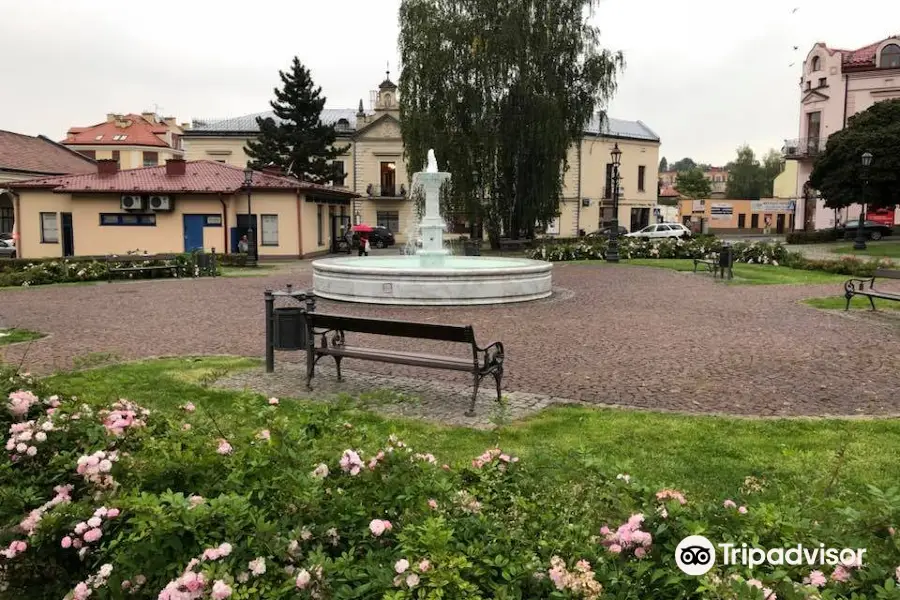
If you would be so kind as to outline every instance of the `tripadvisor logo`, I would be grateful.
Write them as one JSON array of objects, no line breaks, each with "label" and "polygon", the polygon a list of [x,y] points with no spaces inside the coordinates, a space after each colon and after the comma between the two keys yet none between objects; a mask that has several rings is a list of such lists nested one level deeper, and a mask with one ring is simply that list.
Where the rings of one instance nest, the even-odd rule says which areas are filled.
[{"label": "tripadvisor logo", "polygon": [[[766,549],[749,546],[745,543],[721,543],[717,545],[720,550],[721,565],[743,565],[751,568],[765,564],[776,566],[785,565],[828,565],[861,566],[866,548],[827,548],[823,543],[816,547],[805,547],[800,544],[787,548],[778,548]],[[712,568],[716,560],[716,548],[705,536],[693,535],[683,539],[676,548],[675,557],[678,567],[686,574],[696,576],[703,575]]]}]

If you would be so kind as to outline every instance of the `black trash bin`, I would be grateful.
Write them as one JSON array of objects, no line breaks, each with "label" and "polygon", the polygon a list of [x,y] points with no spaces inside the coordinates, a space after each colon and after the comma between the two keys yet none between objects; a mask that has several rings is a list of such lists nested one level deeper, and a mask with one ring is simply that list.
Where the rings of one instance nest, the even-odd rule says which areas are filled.
[{"label": "black trash bin", "polygon": [[472,241],[464,241],[464,256],[481,256],[481,246],[480,242]]},{"label": "black trash bin", "polygon": [[274,348],[280,350],[300,350],[306,348],[306,327],[305,310],[301,307],[283,307],[274,309],[273,314],[274,319],[273,342]]},{"label": "black trash bin", "polygon": [[733,255],[733,247],[729,244],[724,244],[721,248],[719,254],[719,268],[722,278],[725,278],[727,271],[728,278],[732,279]]}]

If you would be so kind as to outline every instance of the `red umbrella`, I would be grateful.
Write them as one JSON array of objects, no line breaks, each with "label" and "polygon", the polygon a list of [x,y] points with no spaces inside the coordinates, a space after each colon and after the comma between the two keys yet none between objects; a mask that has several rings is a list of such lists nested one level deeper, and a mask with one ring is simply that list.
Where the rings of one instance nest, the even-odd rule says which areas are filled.
[{"label": "red umbrella", "polygon": [[375,229],[369,225],[365,224],[354,225],[351,229],[351,231],[356,232],[371,232]]}]

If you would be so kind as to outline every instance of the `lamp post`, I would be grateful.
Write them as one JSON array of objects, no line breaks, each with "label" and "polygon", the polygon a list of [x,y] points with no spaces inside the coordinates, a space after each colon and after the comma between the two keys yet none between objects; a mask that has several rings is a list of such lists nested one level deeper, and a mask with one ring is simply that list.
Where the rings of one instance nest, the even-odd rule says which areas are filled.
[{"label": "lamp post", "polygon": [[864,152],[861,159],[862,161],[863,170],[862,174],[863,180],[862,196],[861,209],[858,226],[854,243],[854,250],[866,250],[866,246],[864,230],[864,225],[866,210],[866,196],[868,184],[869,172],[869,168],[873,159],[873,155],[869,152]]},{"label": "lamp post", "polygon": [[612,188],[614,211],[612,222],[610,226],[609,239],[606,257],[607,262],[615,263],[619,262],[618,243],[619,232],[618,217],[619,205],[618,207],[619,170],[622,153],[616,142],[611,152],[612,164]]},{"label": "lamp post", "polygon": [[244,170],[244,186],[247,192],[248,230],[248,263],[256,268],[258,258],[256,240],[253,225],[252,215],[251,192],[252,186],[253,170],[249,167]]}]

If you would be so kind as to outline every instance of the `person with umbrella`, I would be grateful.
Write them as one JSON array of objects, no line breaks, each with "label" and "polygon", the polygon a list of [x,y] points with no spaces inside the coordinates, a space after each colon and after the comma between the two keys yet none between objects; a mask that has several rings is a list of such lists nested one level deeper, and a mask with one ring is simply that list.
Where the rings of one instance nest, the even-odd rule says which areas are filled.
[{"label": "person with umbrella", "polygon": [[368,235],[373,229],[372,227],[364,224],[360,224],[352,227],[352,231],[353,231],[359,234],[359,242],[358,257],[368,256],[370,247]]}]

